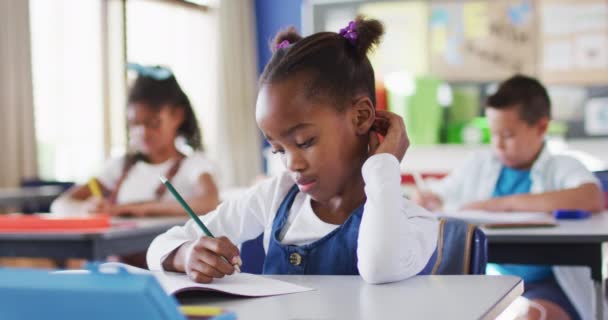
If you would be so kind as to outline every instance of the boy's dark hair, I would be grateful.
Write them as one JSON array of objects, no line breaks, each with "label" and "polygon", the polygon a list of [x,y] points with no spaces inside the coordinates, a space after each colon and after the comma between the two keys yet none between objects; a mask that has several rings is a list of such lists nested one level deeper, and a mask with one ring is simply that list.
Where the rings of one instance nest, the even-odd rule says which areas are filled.
[{"label": "boy's dark hair", "polygon": [[549,96],[544,86],[537,80],[533,78],[521,75],[516,75],[501,83],[496,93],[488,97],[486,103],[486,108],[503,109],[516,107],[519,111],[520,118],[528,124],[532,126],[544,117],[551,118],[551,105]]},{"label": "boy's dark hair", "polygon": [[368,95],[375,107],[376,101],[374,72],[366,53],[379,43],[384,30],[383,26],[379,21],[358,16],[354,22],[352,31],[356,32],[356,39],[349,39],[335,32],[321,32],[302,38],[293,27],[287,29],[278,33],[270,46],[274,54],[265,68],[260,78],[260,85],[275,83],[286,80],[295,76],[304,75],[306,79],[304,86],[306,96],[310,99],[328,99],[337,106],[340,110],[344,110],[354,95],[362,93]]},{"label": "boy's dark hair", "polygon": [[159,111],[162,107],[167,106],[174,108],[181,108],[184,112],[184,118],[183,122],[177,131],[177,134],[183,136],[189,146],[196,150],[202,150],[202,143],[201,134],[196,117],[188,97],[183,91],[173,74],[162,80],[153,77],[140,74],[137,78],[130,90],[128,96],[128,104],[139,103],[144,104],[155,111]]}]

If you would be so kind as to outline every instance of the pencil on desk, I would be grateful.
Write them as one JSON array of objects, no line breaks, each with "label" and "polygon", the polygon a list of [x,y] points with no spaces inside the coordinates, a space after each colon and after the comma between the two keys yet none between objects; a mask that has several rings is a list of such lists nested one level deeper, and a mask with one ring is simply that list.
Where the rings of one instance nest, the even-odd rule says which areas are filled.
[{"label": "pencil on desk", "polygon": [[[161,176],[160,179],[161,181],[167,188],[189,215],[191,217],[204,233],[207,237],[215,238],[213,234],[210,231],[181,196],[169,181],[165,177]],[[240,268],[238,264],[234,264],[233,266],[237,272],[240,272]],[[223,256],[222,258],[228,262]]]},{"label": "pencil on desk", "polygon": [[95,178],[91,178],[88,183],[88,186],[90,191],[93,196],[99,199],[102,199],[103,197],[100,187],[96,179]]}]

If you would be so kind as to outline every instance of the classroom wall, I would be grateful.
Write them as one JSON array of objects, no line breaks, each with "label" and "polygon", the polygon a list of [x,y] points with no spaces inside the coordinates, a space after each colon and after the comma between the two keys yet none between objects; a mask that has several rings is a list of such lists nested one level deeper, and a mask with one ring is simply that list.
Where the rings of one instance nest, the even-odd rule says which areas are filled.
[{"label": "classroom wall", "polygon": [[[288,26],[294,26],[301,32],[301,17],[300,13],[302,0],[255,0],[255,9],[258,53],[258,72],[260,75],[264,67],[271,57],[271,53],[268,46],[269,41],[273,38],[277,31]],[[263,248],[262,240],[263,236],[257,237],[257,239],[245,242],[241,248],[241,256],[244,262],[243,272],[255,273],[259,274],[262,273],[263,262],[265,255]],[[264,171],[267,172],[267,166],[266,159],[263,158]],[[267,140],[263,139],[263,144],[262,148],[268,146]]]},{"label": "classroom wall", "polygon": [[295,26],[301,32],[301,10],[302,0],[255,0],[255,7],[258,53],[258,72],[261,73],[265,65],[271,57],[271,53],[268,47],[269,41],[273,38],[277,31],[291,25]]},{"label": "classroom wall", "polygon": [[[277,31],[290,26],[295,26],[300,32],[302,28],[301,19],[301,10],[302,0],[255,0],[255,8],[258,58],[258,73],[261,74],[265,65],[269,60],[271,56],[268,44],[270,40],[274,37]],[[268,165],[266,160],[263,156],[263,168],[264,172],[268,172]],[[267,140],[263,139],[262,149],[268,146]]]}]

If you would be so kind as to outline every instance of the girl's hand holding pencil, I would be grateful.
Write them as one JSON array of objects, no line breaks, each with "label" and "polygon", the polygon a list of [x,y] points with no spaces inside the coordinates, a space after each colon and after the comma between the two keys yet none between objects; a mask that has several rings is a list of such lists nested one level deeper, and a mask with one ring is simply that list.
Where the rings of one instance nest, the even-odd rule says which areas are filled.
[{"label": "girl's hand holding pencil", "polygon": [[89,200],[88,199],[88,203],[87,208],[89,213],[102,213],[107,214],[111,211],[112,205],[109,201],[104,199],[98,198],[93,198]]},{"label": "girl's hand holding pencil", "polygon": [[226,275],[230,275],[236,272],[240,272],[241,261],[238,248],[225,237],[212,238],[212,237],[203,236],[194,242],[187,242],[178,249],[174,259],[174,264],[177,270],[187,274],[192,281],[203,283],[208,283],[212,282],[213,278],[221,278]]},{"label": "girl's hand holding pencil", "polygon": [[167,258],[164,265],[165,269],[172,269],[177,271],[184,272],[195,282],[209,283],[215,278],[220,278],[240,271],[240,267],[242,263],[239,250],[227,237],[215,237],[166,178],[160,177],[163,183],[205,235],[194,242],[187,242],[182,245]]}]

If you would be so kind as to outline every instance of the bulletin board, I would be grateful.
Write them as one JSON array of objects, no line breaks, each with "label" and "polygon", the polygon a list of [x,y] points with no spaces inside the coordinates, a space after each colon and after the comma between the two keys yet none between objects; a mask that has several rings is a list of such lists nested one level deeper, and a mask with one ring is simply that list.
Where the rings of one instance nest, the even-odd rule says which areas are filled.
[{"label": "bulletin board", "polygon": [[406,71],[414,75],[428,75],[428,27],[428,1],[395,1],[393,2],[365,3],[360,6],[358,12],[368,17],[381,20],[385,28],[385,33],[379,47],[370,55],[370,59],[376,73],[380,76],[397,71]]},{"label": "bulletin board", "polygon": [[608,0],[553,0],[540,2],[540,47],[538,59],[541,78],[547,83],[554,84],[570,84],[591,85],[598,84],[605,85],[608,81]]},{"label": "bulletin board", "polygon": [[537,17],[536,2],[531,0],[494,0],[490,1],[474,0],[457,1],[443,0],[432,0],[430,4],[429,33],[429,53],[430,69],[432,74],[450,81],[498,81],[517,73],[536,75],[537,39]]}]

